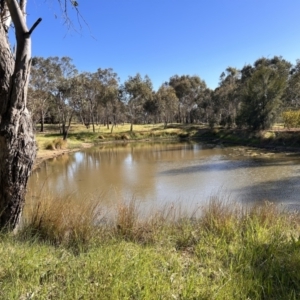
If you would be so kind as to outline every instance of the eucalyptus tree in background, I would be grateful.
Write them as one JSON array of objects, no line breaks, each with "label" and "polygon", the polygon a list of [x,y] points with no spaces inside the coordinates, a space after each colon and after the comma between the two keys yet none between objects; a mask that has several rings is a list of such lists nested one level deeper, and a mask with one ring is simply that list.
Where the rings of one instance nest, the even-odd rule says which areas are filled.
[{"label": "eucalyptus tree in background", "polygon": [[76,111],[77,103],[78,98],[77,97],[76,83],[75,79],[78,74],[78,71],[72,63],[72,59],[68,57],[64,57],[60,58],[57,58],[57,64],[59,68],[59,73],[56,79],[56,83],[53,92],[54,100],[60,126],[60,130],[64,140],[66,140],[68,135],[72,120]]},{"label": "eucalyptus tree in background", "polygon": [[179,122],[193,123],[194,119],[192,112],[194,110],[196,110],[203,99],[203,96],[207,87],[205,81],[201,80],[199,76],[192,76],[186,75],[180,76],[176,75],[171,77],[169,81],[169,85],[173,87],[175,91],[180,103],[178,112],[179,112]]},{"label": "eucalyptus tree in background", "polygon": [[147,75],[143,78],[138,72],[134,77],[130,76],[127,81],[125,81],[122,87],[123,91],[123,99],[127,105],[127,111],[131,126],[130,127],[130,131],[134,130],[133,129],[133,124],[138,118],[139,116],[142,121],[143,113],[143,107],[144,103],[152,97],[152,83],[150,79]]},{"label": "eucalyptus tree in background", "polygon": [[285,109],[299,109],[300,105],[300,60],[297,60],[295,65],[291,69],[286,92],[284,95],[284,105]]},{"label": "eucalyptus tree in background", "polygon": [[239,103],[240,101],[239,93],[240,79],[240,72],[238,69],[231,67],[227,67],[226,72],[221,73],[219,87],[215,89],[213,96],[214,101],[214,105],[215,111],[218,116],[219,117],[215,117],[221,125],[225,125],[229,127],[235,125],[235,121]]},{"label": "eucalyptus tree in background", "polygon": [[241,126],[245,125],[253,130],[266,129],[270,128],[274,123],[278,115],[278,111],[282,102],[282,98],[283,94],[286,90],[291,64],[280,57],[275,57],[271,59],[262,58],[257,60],[254,64],[253,70],[248,72],[249,76],[244,81],[241,91],[241,98],[242,102],[241,109],[237,118],[237,122]]},{"label": "eucalyptus tree in background", "polygon": [[87,100],[88,96],[87,95],[87,86],[88,88],[87,82],[89,79],[88,75],[89,73],[84,72],[74,76],[71,80],[71,88],[72,100],[75,113],[77,117],[86,128],[89,128],[91,121],[90,112],[90,108],[89,104]]},{"label": "eucalyptus tree in background", "polygon": [[[204,92],[202,101],[200,106],[203,111],[203,123],[209,124],[211,120],[215,121],[215,115],[213,99],[213,95],[214,91],[208,88],[204,91]],[[214,125],[213,123],[212,125]]]},{"label": "eucalyptus tree in background", "polygon": [[97,96],[99,92],[100,88],[100,84],[96,77],[94,73],[87,72],[83,72],[85,73],[81,73],[78,77],[78,81],[79,79],[78,85],[81,86],[82,95],[81,96],[81,115],[83,118],[85,124],[88,128],[91,123],[92,125],[93,132],[95,132],[95,115],[97,111]]},{"label": "eucalyptus tree in background", "polygon": [[164,128],[167,128],[168,123],[173,121],[174,117],[178,112],[179,100],[176,95],[174,88],[166,83],[162,85],[161,85],[156,94],[158,112],[162,118],[162,119],[164,123]]},{"label": "eucalyptus tree in background", "polygon": [[119,79],[116,73],[111,68],[103,69],[99,68],[93,75],[95,82],[97,85],[96,101],[98,109],[101,109],[107,128],[109,129],[110,122],[112,125],[112,129],[116,125],[120,107],[119,103],[118,94],[119,83]]},{"label": "eucalyptus tree in background", "polygon": [[31,107],[35,110],[38,110],[35,106],[40,107],[44,110],[41,115],[42,120],[44,117],[46,112],[46,108],[49,108],[50,102],[56,114],[61,134],[63,135],[63,139],[66,139],[67,137],[71,122],[77,107],[78,107],[79,87],[78,80],[76,80],[78,72],[72,63],[72,59],[68,57],[50,57],[46,59],[40,58],[33,58],[33,65],[31,86],[29,98]]},{"label": "eucalyptus tree in background", "polygon": [[57,79],[60,75],[60,69],[58,63],[58,58],[50,57],[46,59],[41,57],[34,57],[32,60],[32,64],[30,80],[29,86],[30,90],[28,94],[28,105],[32,114],[34,119],[40,121],[40,131],[43,132],[44,128],[44,120],[53,100],[53,92],[57,83]]},{"label": "eucalyptus tree in background", "polygon": [[157,95],[155,91],[152,91],[152,97],[149,97],[143,104],[143,108],[145,116],[144,122],[150,124],[148,123],[152,123],[154,124],[161,121],[160,120],[159,109]]}]

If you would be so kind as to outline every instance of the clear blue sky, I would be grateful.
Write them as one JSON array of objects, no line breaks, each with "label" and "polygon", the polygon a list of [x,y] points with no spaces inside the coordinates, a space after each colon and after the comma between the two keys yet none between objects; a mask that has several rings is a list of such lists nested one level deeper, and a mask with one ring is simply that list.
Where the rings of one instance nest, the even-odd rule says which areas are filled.
[{"label": "clear blue sky", "polygon": [[300,56],[300,0],[78,0],[80,11],[89,27],[82,22],[82,31],[73,13],[70,14],[79,33],[64,26],[57,6],[58,0],[28,0],[28,27],[40,16],[43,20],[33,33],[32,40],[33,55],[46,57],[51,56],[70,56],[79,71],[94,71],[98,68],[113,68],[118,74],[122,83],[129,75],[133,76],[138,72],[143,76],[147,74],[151,79],[155,89],[174,75],[199,75],[211,89],[217,87],[220,74],[229,66],[241,68],[246,64],[251,64],[257,59],[263,56],[268,57],[279,55],[294,64]]}]

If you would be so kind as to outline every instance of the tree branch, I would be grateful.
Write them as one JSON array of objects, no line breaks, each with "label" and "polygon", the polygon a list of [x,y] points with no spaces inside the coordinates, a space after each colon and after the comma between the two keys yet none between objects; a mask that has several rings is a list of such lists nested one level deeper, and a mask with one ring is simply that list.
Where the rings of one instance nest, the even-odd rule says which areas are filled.
[{"label": "tree branch", "polygon": [[28,32],[27,26],[22,12],[18,3],[16,0],[6,0],[7,5],[9,9],[13,22],[15,26],[17,39],[20,38],[22,39],[23,37],[22,36]]},{"label": "tree branch", "polygon": [[27,0],[20,0],[20,8],[23,14],[25,20],[26,22],[26,10]]},{"label": "tree branch", "polygon": [[30,35],[31,35],[33,31],[39,24],[42,20],[42,18],[39,18],[33,25],[30,29],[28,33]]}]

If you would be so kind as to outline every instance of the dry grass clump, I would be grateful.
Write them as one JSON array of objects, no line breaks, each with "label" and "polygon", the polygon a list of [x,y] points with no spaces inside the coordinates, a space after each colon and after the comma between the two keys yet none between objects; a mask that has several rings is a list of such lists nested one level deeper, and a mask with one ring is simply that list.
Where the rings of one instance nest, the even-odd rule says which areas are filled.
[{"label": "dry grass clump", "polygon": [[50,142],[46,142],[45,145],[45,149],[48,150],[58,150],[67,149],[68,146],[67,141],[60,138],[56,138],[58,139],[53,140]]},{"label": "dry grass clump", "polygon": [[101,221],[102,213],[98,202],[90,201],[82,201],[82,203],[72,200],[71,196],[65,199],[55,199],[49,196],[36,202],[32,200],[25,208],[22,225],[19,234],[20,237],[26,238],[31,236],[40,240],[48,242],[55,245],[61,245],[75,249],[88,246],[92,241],[100,228],[95,225]]},{"label": "dry grass clump", "polygon": [[123,133],[121,136],[121,139],[124,140],[129,140],[130,138],[131,137],[127,134]]},{"label": "dry grass clump", "polygon": [[128,134],[124,133],[120,134],[115,134],[111,136],[116,140],[123,140],[123,141],[131,139],[130,138],[130,136]]},{"label": "dry grass clump", "polygon": [[[114,215],[112,234],[118,239],[135,242],[143,245],[148,244],[166,243],[174,245],[177,248],[184,248],[189,246],[184,244],[186,241],[188,245],[190,242],[185,240],[189,239],[190,235],[189,228],[192,233],[197,226],[199,220],[197,220],[193,217],[194,213],[190,215],[185,214],[180,207],[173,204],[167,204],[160,210],[154,210],[146,212],[143,212],[136,200],[130,200],[132,201],[118,203],[114,208],[113,217]],[[185,235],[189,235],[188,239]]]},{"label": "dry grass clump", "polygon": [[265,201],[263,205],[257,203],[251,207],[247,210],[246,211],[245,217],[257,222],[260,225],[265,228],[275,227],[273,226],[279,221],[286,221],[290,219],[289,217],[293,216],[293,214],[288,214],[283,211],[280,211],[277,206],[273,203],[268,201]]},{"label": "dry grass clump", "polygon": [[276,137],[276,133],[274,132],[268,131],[264,131],[266,132],[262,132],[262,138],[267,139],[275,139]]},{"label": "dry grass clump", "polygon": [[127,239],[135,239],[137,223],[138,223],[138,214],[137,207],[135,201],[131,201],[127,204],[125,203],[121,203],[117,204],[116,212],[115,221],[116,234],[121,236]]},{"label": "dry grass clump", "polygon": [[189,138],[190,134],[188,133],[179,133],[178,136],[180,139],[185,139]]},{"label": "dry grass clump", "polygon": [[214,232],[215,231],[221,234],[225,230],[231,230],[235,226],[239,216],[242,212],[241,206],[236,203],[230,205],[229,201],[221,201],[215,197],[211,197],[209,204],[203,207],[200,222],[201,226],[206,230]]},{"label": "dry grass clump", "polygon": [[136,243],[145,244],[153,244],[158,236],[158,229],[159,225],[162,225],[161,214],[159,213],[142,217],[139,205],[134,199],[127,202],[121,202],[116,205],[113,209],[113,222],[112,233],[117,239],[122,240],[131,241]]}]

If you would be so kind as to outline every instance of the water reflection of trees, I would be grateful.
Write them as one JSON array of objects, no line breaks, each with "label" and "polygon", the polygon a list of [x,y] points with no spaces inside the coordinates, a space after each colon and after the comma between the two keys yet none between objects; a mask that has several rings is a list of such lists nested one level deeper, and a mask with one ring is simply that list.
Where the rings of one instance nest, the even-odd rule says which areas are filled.
[{"label": "water reflection of trees", "polygon": [[229,157],[231,149],[212,149],[196,143],[177,144],[151,143],[123,143],[116,146],[105,145],[70,154],[66,154],[47,162],[30,177],[29,188],[32,194],[39,195],[41,188],[44,192],[56,195],[72,195],[77,198],[96,197],[113,201],[135,198],[140,201],[164,200],[163,197],[171,197],[175,200],[194,196],[207,197],[220,188],[225,188],[246,201],[261,199],[277,200],[286,198],[291,199],[297,194],[300,187],[295,179],[300,169],[295,163],[299,161],[290,157],[258,158]]},{"label": "water reflection of trees", "polygon": [[68,195],[72,193],[75,197],[85,191],[89,193],[98,194],[102,197],[107,197],[122,200],[123,197],[135,197],[140,200],[149,199],[156,199],[156,175],[157,161],[179,161],[195,148],[195,144],[185,144],[184,146],[170,143],[123,143],[118,145],[106,145],[67,155],[67,154],[46,162],[39,171],[34,173],[29,184],[30,190],[34,193],[38,194],[41,188],[46,192],[59,195],[64,194]]},{"label": "water reflection of trees", "polygon": [[30,195],[53,194],[61,194],[61,191],[63,191],[65,186],[71,183],[68,167],[76,164],[76,161],[72,154],[64,154],[59,156],[48,160],[42,163],[42,165],[33,172],[29,181],[28,187]]},{"label": "water reflection of trees", "polygon": [[151,156],[148,151],[143,154],[138,150],[133,147],[102,149],[96,149],[89,151],[83,152],[83,159],[80,163],[81,167],[80,171],[85,177],[84,181],[86,182],[85,188],[90,190],[96,186],[101,186],[107,193],[114,194],[113,198],[122,200],[123,197],[130,197],[134,196],[142,200],[143,199],[151,197],[155,197],[155,173],[156,165],[149,162]]},{"label": "water reflection of trees", "polygon": [[42,184],[44,192],[50,192],[54,194],[73,194],[75,195],[84,193],[83,190],[101,196],[122,200],[123,197],[135,197],[140,200],[152,198],[156,198],[155,189],[155,180],[156,164],[152,162],[155,161],[160,157],[159,151],[151,151],[151,146],[138,146],[129,144],[116,147],[97,148],[89,149],[85,151],[59,157],[51,161],[46,162],[42,168],[32,176],[30,184],[30,189],[36,192]]}]

